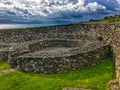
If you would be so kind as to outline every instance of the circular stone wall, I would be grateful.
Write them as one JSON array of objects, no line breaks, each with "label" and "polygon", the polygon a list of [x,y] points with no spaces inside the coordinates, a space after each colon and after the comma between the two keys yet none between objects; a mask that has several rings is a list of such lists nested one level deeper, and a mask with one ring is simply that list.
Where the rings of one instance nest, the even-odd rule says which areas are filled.
[{"label": "circular stone wall", "polygon": [[86,40],[59,40],[56,39],[52,40],[47,40],[37,41],[16,45],[10,48],[10,50],[9,63],[11,67],[21,71],[30,72],[41,73],[46,74],[57,73],[61,73],[75,70],[79,70],[79,69],[100,63],[103,59],[107,57],[108,50],[108,46],[104,43],[99,41],[95,41],[93,42]]}]

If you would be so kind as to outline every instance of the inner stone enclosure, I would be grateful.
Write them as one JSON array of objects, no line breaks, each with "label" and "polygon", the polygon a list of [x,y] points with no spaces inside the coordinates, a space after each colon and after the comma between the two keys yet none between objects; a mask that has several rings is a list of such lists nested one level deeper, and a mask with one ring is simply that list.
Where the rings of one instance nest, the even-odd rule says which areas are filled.
[{"label": "inner stone enclosure", "polygon": [[[0,30],[0,60],[7,59],[11,67],[21,71],[47,74],[54,73],[61,73],[80,69],[86,67],[98,64],[103,60],[109,56],[110,56],[111,51],[113,50],[115,60],[116,74],[118,85],[119,87],[120,81],[120,52],[120,24],[118,23],[108,24],[104,23],[106,24],[74,24],[68,25],[54,26],[37,28],[19,29],[4,30]],[[112,47],[112,50],[109,48]]]},{"label": "inner stone enclosure", "polygon": [[[51,39],[53,40],[49,40],[37,41],[28,43],[24,43],[21,45],[16,45],[11,47],[10,50],[11,54],[10,55],[11,59],[9,59],[9,62],[11,66],[12,67],[22,71],[31,72],[48,74],[53,73],[61,73],[70,71],[74,70],[78,70],[81,68],[86,67],[97,64],[107,57],[108,53],[108,47],[105,43],[98,41],[80,40],[67,40]],[[17,50],[17,55],[13,52],[16,52]],[[20,48],[20,52],[19,50]]]}]

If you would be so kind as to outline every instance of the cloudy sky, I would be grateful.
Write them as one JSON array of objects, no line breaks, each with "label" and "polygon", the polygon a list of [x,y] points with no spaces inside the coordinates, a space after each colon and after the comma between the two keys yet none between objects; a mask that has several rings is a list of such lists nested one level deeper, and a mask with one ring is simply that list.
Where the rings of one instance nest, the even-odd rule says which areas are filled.
[{"label": "cloudy sky", "polygon": [[0,0],[0,23],[36,23],[43,24],[56,23],[60,24],[67,23],[72,23],[86,21],[90,19],[99,19],[109,15],[112,15],[120,13],[120,0]]}]

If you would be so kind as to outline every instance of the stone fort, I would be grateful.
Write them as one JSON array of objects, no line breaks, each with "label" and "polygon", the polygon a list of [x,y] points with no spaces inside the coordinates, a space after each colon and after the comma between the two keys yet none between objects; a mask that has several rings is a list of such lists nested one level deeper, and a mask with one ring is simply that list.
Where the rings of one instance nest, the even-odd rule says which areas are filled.
[{"label": "stone fort", "polygon": [[74,24],[64,25],[52,26],[35,28],[17,29],[12,29],[0,30],[0,60],[8,60],[9,65],[14,69],[26,72],[31,72],[44,74],[63,73],[71,71],[78,70],[82,68],[99,64],[101,62],[110,56],[114,58],[115,62],[116,75],[116,79],[111,81],[110,82],[110,86],[112,90],[120,90],[120,24],[118,23],[102,23],[104,24],[98,23],[94,23],[96,24]]}]

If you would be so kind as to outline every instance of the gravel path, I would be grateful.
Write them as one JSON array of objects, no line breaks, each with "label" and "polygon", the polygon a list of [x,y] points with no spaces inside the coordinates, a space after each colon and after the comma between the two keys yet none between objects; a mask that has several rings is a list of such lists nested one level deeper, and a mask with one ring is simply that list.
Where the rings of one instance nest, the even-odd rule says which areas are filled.
[{"label": "gravel path", "polygon": [[0,76],[7,73],[15,71],[14,69],[7,69],[9,70],[4,70],[0,71]]}]

